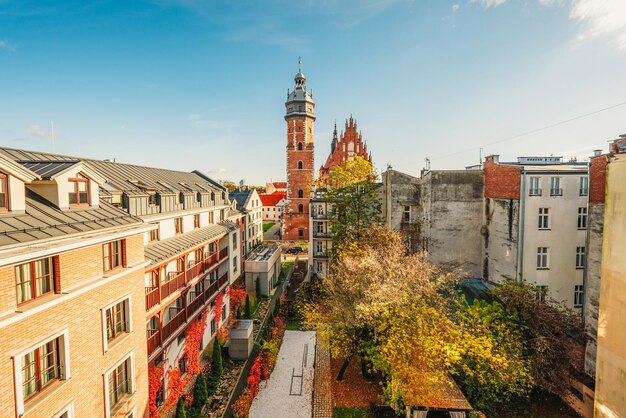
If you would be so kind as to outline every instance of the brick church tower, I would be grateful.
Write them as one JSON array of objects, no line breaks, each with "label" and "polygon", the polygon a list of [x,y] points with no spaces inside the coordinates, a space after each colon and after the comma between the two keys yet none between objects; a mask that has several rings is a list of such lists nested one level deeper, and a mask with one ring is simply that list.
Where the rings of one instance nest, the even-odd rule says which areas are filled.
[{"label": "brick church tower", "polygon": [[306,79],[299,66],[299,70],[295,77],[295,89],[287,94],[285,122],[287,122],[287,197],[288,204],[283,215],[283,240],[308,240],[309,210],[309,202],[311,195],[311,189],[314,182],[314,140],[313,131],[315,118],[314,111],[315,104],[311,92],[306,90]]}]

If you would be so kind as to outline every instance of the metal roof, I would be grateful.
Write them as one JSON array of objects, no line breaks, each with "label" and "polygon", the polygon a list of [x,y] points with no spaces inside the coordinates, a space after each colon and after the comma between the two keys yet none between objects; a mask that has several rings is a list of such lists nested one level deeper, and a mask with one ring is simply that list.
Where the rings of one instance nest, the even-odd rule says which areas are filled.
[{"label": "metal roof", "polygon": [[237,209],[241,211],[245,210],[245,206],[246,206],[248,201],[252,195],[253,191],[251,188],[247,190],[238,190],[230,191],[229,194],[230,199],[234,199],[236,201],[236,205]]},{"label": "metal roof", "polygon": [[237,225],[231,222],[222,222],[222,223],[195,230],[191,232],[151,244],[147,245],[144,250],[146,258],[150,260],[154,265],[177,256],[186,251],[199,246],[211,240],[225,235],[233,230],[233,224],[238,229]]},{"label": "metal roof", "polygon": [[43,179],[50,179],[54,177],[58,174],[63,172],[75,165],[80,161],[21,161],[15,161],[33,172]]},{"label": "metal roof", "polygon": [[26,206],[24,214],[12,214],[0,215],[0,246],[18,244],[48,238],[64,236],[76,233],[95,231],[107,228],[142,223],[140,219],[128,214],[127,212],[101,200],[99,207],[94,208],[67,210],[61,210],[52,205],[42,197],[27,189],[25,199]]}]

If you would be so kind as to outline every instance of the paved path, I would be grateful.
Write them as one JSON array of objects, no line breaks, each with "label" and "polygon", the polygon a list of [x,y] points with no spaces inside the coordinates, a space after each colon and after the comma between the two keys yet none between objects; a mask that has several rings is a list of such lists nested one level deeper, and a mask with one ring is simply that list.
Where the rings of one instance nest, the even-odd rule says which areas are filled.
[{"label": "paved path", "polygon": [[333,409],[332,405],[331,371],[328,343],[322,340],[318,334],[316,344],[315,371],[313,401],[313,418],[332,418]]},{"label": "paved path", "polygon": [[[316,333],[312,331],[286,331],[278,356],[277,364],[268,381],[261,382],[259,393],[252,404],[249,414],[249,418],[312,418],[312,399],[316,345]],[[303,359],[306,351],[306,363],[303,367]],[[302,377],[291,377],[295,374]],[[302,390],[299,389],[302,382]]]},{"label": "paved path", "polygon": [[280,231],[280,222],[277,222],[269,228],[263,235],[264,239],[264,241],[273,241],[281,239],[279,235]]}]

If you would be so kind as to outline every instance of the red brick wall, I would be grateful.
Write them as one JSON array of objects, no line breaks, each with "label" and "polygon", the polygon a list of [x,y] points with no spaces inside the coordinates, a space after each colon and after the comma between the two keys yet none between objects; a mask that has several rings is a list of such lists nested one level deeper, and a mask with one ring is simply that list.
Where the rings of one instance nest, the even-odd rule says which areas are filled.
[{"label": "red brick wall", "polygon": [[493,156],[487,156],[484,166],[485,177],[484,194],[485,198],[498,198],[519,200],[520,196],[520,179],[521,171],[520,167],[495,164],[493,160]]},{"label": "red brick wall", "polygon": [[[314,179],[314,163],[313,120],[303,118],[287,120],[287,199],[290,203],[285,209],[284,219],[285,229],[283,239],[290,240],[308,239],[308,203],[310,199],[311,189]],[[303,235],[299,238],[298,229],[303,228]],[[302,161],[303,169],[298,168],[298,161]],[[303,208],[303,213],[298,213],[300,203]],[[299,190],[303,190],[303,197],[299,198]],[[298,143],[302,143],[302,150],[298,150]]]},{"label": "red brick wall", "polygon": [[590,204],[603,204],[605,200],[606,172],[608,160],[606,156],[600,156],[591,158],[590,176],[589,187],[590,188],[589,197]]}]

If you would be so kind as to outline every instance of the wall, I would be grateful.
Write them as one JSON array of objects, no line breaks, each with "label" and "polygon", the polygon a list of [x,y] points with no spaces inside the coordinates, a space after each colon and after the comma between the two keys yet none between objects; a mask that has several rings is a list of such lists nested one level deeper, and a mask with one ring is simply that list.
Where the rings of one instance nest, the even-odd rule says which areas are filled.
[{"label": "wall", "polygon": [[604,231],[601,273],[600,296],[596,377],[595,408],[596,417],[622,417],[626,409],[626,394],[625,388],[626,364],[626,317],[624,311],[626,304],[626,258],[623,253],[626,246],[626,154],[619,154],[610,158],[607,170],[606,197],[604,221]]}]

